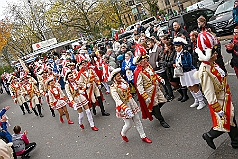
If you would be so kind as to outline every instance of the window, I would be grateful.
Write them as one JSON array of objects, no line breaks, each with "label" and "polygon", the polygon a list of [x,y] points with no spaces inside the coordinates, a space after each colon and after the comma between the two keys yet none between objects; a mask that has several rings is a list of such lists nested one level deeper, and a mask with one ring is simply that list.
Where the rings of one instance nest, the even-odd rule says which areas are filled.
[{"label": "window", "polygon": [[165,0],[165,5],[170,5],[170,1],[169,0]]}]

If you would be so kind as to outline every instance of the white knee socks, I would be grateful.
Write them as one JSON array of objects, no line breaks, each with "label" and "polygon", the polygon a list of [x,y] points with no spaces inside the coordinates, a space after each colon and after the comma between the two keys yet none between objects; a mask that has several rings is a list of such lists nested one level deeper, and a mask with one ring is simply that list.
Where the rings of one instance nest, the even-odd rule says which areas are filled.
[{"label": "white knee socks", "polygon": [[85,110],[87,117],[91,127],[94,127],[94,123],[92,115],[90,109],[86,109],[88,110]]},{"label": "white knee socks", "polygon": [[79,121],[79,125],[80,125],[84,124],[82,123],[84,115],[84,113],[82,112],[77,114],[79,115],[78,119]]}]

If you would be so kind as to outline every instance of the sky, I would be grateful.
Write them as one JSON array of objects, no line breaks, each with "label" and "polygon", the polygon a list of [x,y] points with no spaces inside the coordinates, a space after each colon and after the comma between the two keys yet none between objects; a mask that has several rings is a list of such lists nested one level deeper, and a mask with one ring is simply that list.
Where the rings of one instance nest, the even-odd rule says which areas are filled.
[{"label": "sky", "polygon": [[7,6],[7,3],[16,3],[20,0],[1,0],[0,7],[0,19],[4,18],[3,12],[5,9],[3,8]]}]

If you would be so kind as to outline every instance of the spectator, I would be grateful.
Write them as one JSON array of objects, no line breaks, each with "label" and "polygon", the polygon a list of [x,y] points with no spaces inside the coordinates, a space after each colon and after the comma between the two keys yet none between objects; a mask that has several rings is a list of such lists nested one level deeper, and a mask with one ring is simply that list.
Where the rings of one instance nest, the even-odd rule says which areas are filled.
[{"label": "spectator", "polygon": [[197,68],[199,68],[201,62],[198,60],[198,56],[196,52],[195,51],[195,50],[197,46],[197,42],[198,32],[196,31],[191,31],[190,35],[191,45],[192,53],[191,51],[192,59],[192,64]]},{"label": "spectator", "polygon": [[12,143],[7,143],[2,139],[0,137],[0,158],[3,159],[13,159],[14,158],[13,155],[13,151],[11,147],[12,145]]},{"label": "spectator", "polygon": [[133,63],[133,53],[130,51],[128,51],[125,55],[125,59],[122,63],[121,69],[123,77],[125,77],[125,78],[128,83],[130,87],[130,91],[132,91],[129,93],[135,94],[136,92],[135,93],[134,80],[134,71],[136,67]]},{"label": "spectator", "polygon": [[187,31],[180,27],[182,26],[176,21],[174,21],[173,24],[173,28],[174,30],[170,33],[172,33],[171,36],[173,40],[176,36],[177,38],[177,36],[180,32],[182,34],[186,37],[186,41],[190,41],[187,39],[189,39],[189,35]]},{"label": "spectator", "polygon": [[29,153],[36,147],[36,143],[34,142],[30,143],[27,137],[28,132],[26,129],[23,134],[22,132],[21,134],[21,127],[19,126],[15,126],[13,130],[14,132],[13,136],[12,134],[13,139],[13,143],[14,149],[16,153],[17,156],[21,156],[26,158],[28,157],[29,159]]},{"label": "spectator", "polygon": [[149,62],[153,69],[154,69],[155,73],[159,74],[159,76],[165,80],[165,83],[166,84],[162,85],[165,92],[165,96],[168,101],[170,101],[174,99],[174,97],[171,85],[169,82],[168,78],[165,71],[166,71],[165,67],[164,54],[164,53],[161,46],[160,48],[155,42],[153,39],[148,39],[147,44],[149,48]]},{"label": "spectator", "polygon": [[140,34],[145,32],[145,29],[142,25],[138,24],[136,25],[137,29],[137,33]]},{"label": "spectator", "polygon": [[237,27],[238,23],[238,0],[235,0],[234,4],[233,13],[233,20]]},{"label": "spectator", "polygon": [[120,50],[120,44],[114,37],[113,39],[113,43],[112,47],[115,54],[118,55],[118,53]]},{"label": "spectator", "polygon": [[217,33],[213,25],[210,25],[206,23],[206,18],[202,16],[201,16],[197,19],[198,27],[198,32],[205,31],[209,32],[213,32],[215,35]]},{"label": "spectator", "polygon": [[237,78],[238,78],[238,27],[237,25],[234,29],[233,36],[234,34],[233,38],[229,44],[225,45],[226,49],[227,52],[232,54],[232,58],[230,64],[232,68],[234,68]]}]

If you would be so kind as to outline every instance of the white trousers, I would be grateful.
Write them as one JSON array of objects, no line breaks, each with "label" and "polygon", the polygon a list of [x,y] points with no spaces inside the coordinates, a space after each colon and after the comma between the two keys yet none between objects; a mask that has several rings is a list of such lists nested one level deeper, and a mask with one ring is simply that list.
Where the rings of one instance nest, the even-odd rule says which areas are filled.
[{"label": "white trousers", "polygon": [[20,106],[24,103],[26,102],[25,98],[21,95],[20,94],[17,98],[17,101]]},{"label": "white trousers", "polygon": [[143,128],[138,112],[133,118],[125,119],[123,119],[125,124],[122,129],[121,134],[122,136],[126,136],[126,134],[128,131],[132,126],[132,125],[134,121],[137,130],[141,138],[145,138],[146,136],[144,131]]}]

